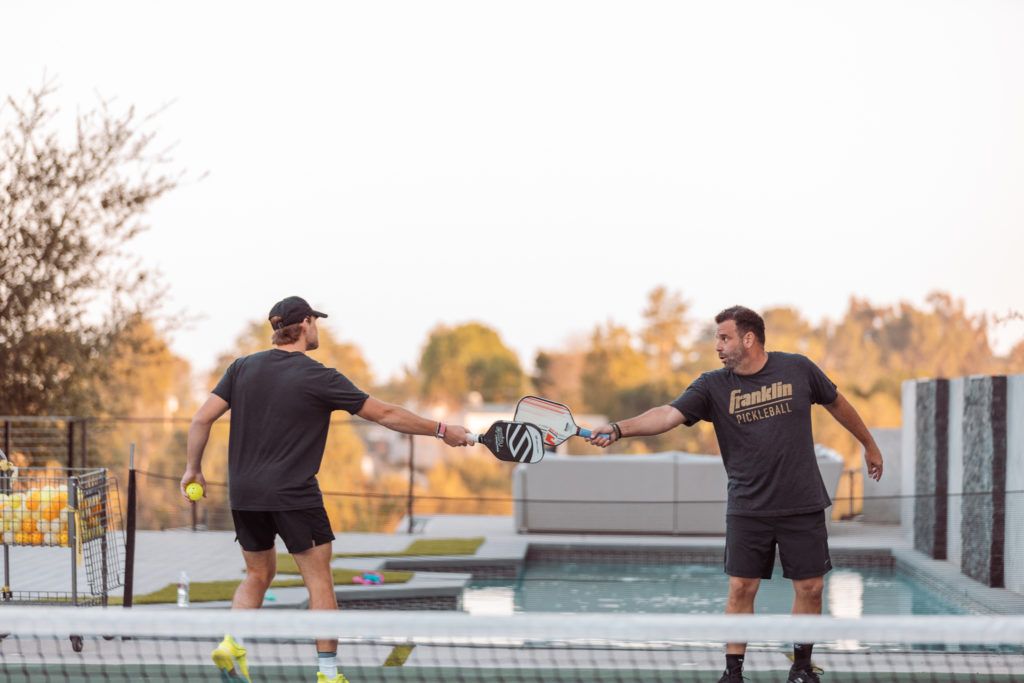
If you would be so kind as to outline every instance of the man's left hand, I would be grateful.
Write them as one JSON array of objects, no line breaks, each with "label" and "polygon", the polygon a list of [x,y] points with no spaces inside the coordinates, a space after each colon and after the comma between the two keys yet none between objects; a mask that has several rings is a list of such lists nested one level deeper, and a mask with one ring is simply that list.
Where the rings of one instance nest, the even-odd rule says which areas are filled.
[{"label": "man's left hand", "polygon": [[877,445],[873,444],[866,448],[864,455],[867,468],[868,477],[878,482],[883,474],[883,457]]}]

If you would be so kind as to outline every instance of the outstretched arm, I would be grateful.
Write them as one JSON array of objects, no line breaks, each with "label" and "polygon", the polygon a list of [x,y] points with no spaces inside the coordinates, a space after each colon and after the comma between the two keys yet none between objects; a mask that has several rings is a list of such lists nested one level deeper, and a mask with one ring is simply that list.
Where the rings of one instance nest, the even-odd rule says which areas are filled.
[{"label": "outstretched arm", "polygon": [[671,405],[664,405],[648,410],[640,415],[620,422],[604,424],[592,430],[594,435],[587,441],[601,447],[605,447],[622,438],[628,437],[657,435],[668,431],[682,424],[684,420],[683,414]]},{"label": "outstretched arm", "polygon": [[207,400],[195,414],[190,425],[187,440],[187,459],[186,470],[180,482],[180,488],[182,495],[188,497],[185,493],[185,488],[189,483],[198,482],[205,490],[206,484],[201,467],[202,460],[212,425],[218,419],[229,409],[229,405],[223,398],[211,393]]},{"label": "outstretched arm", "polygon": [[867,466],[868,476],[876,481],[880,480],[883,470],[883,460],[882,455],[875,441],[856,410],[845,398],[842,394],[838,393],[835,401],[824,406],[840,424],[852,434],[863,446],[865,450],[864,456]]},{"label": "outstretched arm", "polygon": [[[408,434],[431,436],[436,436],[439,425],[436,421],[421,417],[404,408],[368,397],[362,408],[356,414],[365,419],[372,421],[397,432]],[[458,425],[446,425],[443,440],[449,446],[464,446],[468,445],[466,428]]]}]

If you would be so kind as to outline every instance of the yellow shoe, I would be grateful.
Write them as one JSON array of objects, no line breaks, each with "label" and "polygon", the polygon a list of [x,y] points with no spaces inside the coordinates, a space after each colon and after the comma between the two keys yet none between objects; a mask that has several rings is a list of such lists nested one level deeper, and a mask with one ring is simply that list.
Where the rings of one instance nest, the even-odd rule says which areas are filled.
[{"label": "yellow shoe", "polygon": [[317,683],[349,683],[348,679],[344,675],[340,673],[335,677],[329,679],[324,673],[317,671]]},{"label": "yellow shoe", "polygon": [[251,683],[247,663],[247,650],[236,642],[232,636],[226,635],[220,643],[211,653],[211,657],[216,666],[221,670],[221,680],[226,681],[244,681]]}]

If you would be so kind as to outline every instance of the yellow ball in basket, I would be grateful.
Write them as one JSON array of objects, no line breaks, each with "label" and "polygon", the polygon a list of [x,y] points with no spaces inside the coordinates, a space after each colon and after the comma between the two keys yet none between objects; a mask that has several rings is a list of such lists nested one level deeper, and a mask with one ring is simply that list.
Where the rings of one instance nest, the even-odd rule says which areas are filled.
[{"label": "yellow ball in basket", "polygon": [[193,501],[199,501],[203,496],[204,491],[202,485],[196,482],[192,482],[186,486],[186,494],[189,499]]}]

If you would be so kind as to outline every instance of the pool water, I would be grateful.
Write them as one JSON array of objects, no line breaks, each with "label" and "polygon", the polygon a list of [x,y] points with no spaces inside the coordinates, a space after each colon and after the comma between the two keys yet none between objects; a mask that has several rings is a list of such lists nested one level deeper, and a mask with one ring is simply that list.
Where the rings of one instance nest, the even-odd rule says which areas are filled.
[{"label": "pool water", "polygon": [[[463,608],[473,614],[507,614],[523,612],[618,612],[718,614],[724,613],[729,581],[719,565],[685,564],[632,564],[589,562],[540,562],[528,564],[518,579],[475,580],[464,590]],[[848,568],[834,570],[826,575],[822,611],[835,616],[961,614],[965,612],[954,604],[892,569],[882,568]],[[781,576],[780,568],[776,567],[774,579],[761,583],[755,606],[756,613],[765,614],[787,614],[791,612],[793,594],[791,582]]]}]

